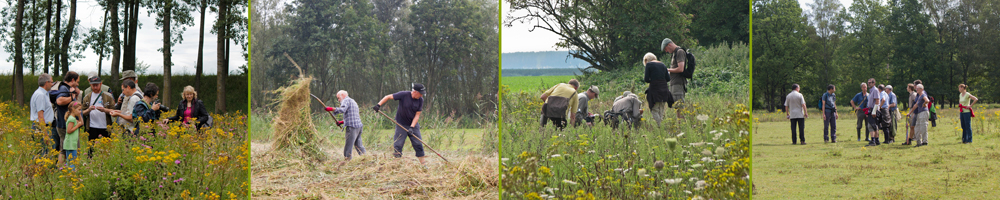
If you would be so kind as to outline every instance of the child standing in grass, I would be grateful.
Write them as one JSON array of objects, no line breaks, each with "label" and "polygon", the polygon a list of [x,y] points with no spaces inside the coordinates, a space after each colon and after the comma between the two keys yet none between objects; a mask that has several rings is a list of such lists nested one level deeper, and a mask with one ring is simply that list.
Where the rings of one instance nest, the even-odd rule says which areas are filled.
[{"label": "child standing in grass", "polygon": [[71,103],[70,108],[66,114],[65,118],[67,119],[66,129],[67,133],[63,141],[63,146],[67,156],[67,164],[71,170],[76,166],[71,163],[78,157],[79,137],[80,129],[84,123],[79,123],[81,104],[75,101]]}]

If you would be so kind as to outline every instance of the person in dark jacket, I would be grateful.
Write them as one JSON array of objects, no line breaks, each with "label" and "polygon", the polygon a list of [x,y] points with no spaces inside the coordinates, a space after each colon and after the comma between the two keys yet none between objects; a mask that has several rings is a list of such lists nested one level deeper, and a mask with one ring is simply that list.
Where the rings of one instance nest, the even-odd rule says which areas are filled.
[{"label": "person in dark jacket", "polygon": [[[157,85],[153,83],[147,83],[143,93],[143,97],[141,101],[137,102],[134,106],[132,113],[132,117],[135,123],[150,122],[155,122],[159,121],[160,115],[161,104],[157,102],[159,89]],[[138,134],[141,126],[136,125],[133,133]],[[134,120],[139,119],[141,120]]]},{"label": "person in dark jacket", "polygon": [[196,130],[200,130],[203,126],[206,126],[210,117],[203,103],[200,99],[197,99],[197,93],[192,86],[189,85],[184,87],[182,94],[183,99],[177,107],[178,109],[174,116],[163,120],[165,123],[177,121],[181,121],[181,126],[189,126],[193,123],[196,123],[192,120],[197,120]]},{"label": "person in dark jacket", "polygon": [[665,107],[673,104],[673,97],[669,87],[670,75],[667,66],[663,63],[657,60],[656,56],[652,53],[646,53],[643,59],[643,62],[645,66],[644,81],[649,84],[646,91],[647,95],[647,100],[654,119],[659,127],[664,117],[665,111]]}]

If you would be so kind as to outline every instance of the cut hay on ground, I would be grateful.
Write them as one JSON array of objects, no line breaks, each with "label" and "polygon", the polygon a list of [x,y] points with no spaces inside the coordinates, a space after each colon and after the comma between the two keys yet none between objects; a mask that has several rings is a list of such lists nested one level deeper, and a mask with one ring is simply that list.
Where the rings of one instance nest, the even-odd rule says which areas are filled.
[{"label": "cut hay on ground", "polygon": [[321,137],[317,137],[317,132],[313,123],[310,117],[309,106],[310,100],[310,83],[313,77],[304,77],[292,81],[291,85],[284,87],[278,89],[274,92],[278,94],[278,113],[272,124],[274,143],[270,151],[289,150],[297,150],[303,154],[303,156],[322,162],[328,158],[327,154],[319,150],[318,146],[322,141]]},{"label": "cut hay on ground", "polygon": [[[428,159],[429,163],[423,168],[416,159],[411,157],[395,158],[388,152],[370,152],[341,165],[342,160],[334,159],[311,167],[297,163],[306,162],[296,157],[279,154],[253,154],[252,161],[253,180],[252,191],[254,199],[496,199],[498,179],[496,155],[485,155],[474,153],[446,152],[456,158],[451,164],[438,160]],[[262,151],[270,144],[264,143],[253,143],[254,151]]]}]

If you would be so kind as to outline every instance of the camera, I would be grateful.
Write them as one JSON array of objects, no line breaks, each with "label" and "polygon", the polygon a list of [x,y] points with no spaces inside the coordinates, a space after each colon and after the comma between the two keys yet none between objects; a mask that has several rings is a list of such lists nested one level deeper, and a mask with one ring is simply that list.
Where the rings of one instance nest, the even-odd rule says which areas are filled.
[{"label": "camera", "polygon": [[158,111],[162,113],[163,112],[169,112],[170,110],[170,108],[165,105],[162,104],[159,99],[157,99],[152,103],[155,104],[161,104],[159,109]]}]

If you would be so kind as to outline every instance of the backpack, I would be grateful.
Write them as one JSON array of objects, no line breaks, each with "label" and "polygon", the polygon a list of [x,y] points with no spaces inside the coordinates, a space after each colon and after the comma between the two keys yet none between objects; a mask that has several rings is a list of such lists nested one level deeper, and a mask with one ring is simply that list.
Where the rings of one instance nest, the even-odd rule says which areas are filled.
[{"label": "backpack", "polygon": [[683,49],[686,53],[686,59],[685,63],[684,70],[681,74],[682,77],[689,79],[693,78],[693,74],[696,67],[696,59],[694,55],[687,49],[685,48],[680,48]]},{"label": "backpack", "polygon": [[59,81],[61,82],[57,82],[52,88],[50,88],[48,92],[49,98],[50,101],[53,106],[57,106],[56,100],[57,102],[58,97],[61,93],[60,94],[59,89],[62,86],[70,87],[64,83],[66,82]]}]

